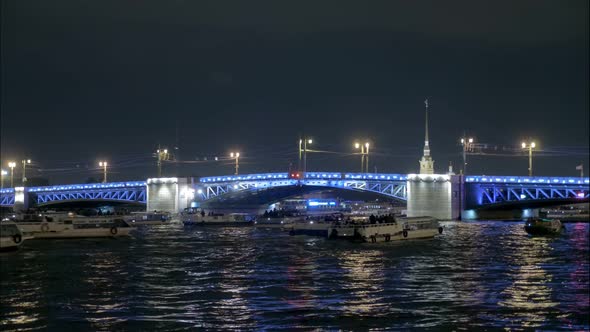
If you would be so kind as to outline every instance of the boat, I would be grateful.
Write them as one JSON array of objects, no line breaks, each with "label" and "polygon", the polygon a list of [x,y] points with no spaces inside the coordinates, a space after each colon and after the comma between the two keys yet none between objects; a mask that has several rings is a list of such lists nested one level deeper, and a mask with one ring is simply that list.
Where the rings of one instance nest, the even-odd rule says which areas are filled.
[{"label": "boat", "polygon": [[306,220],[304,221],[294,223],[287,228],[289,231],[289,235],[295,236],[296,235],[304,235],[311,236],[328,237],[328,230],[332,224],[332,222],[319,221],[313,220]]},{"label": "boat", "polygon": [[557,219],[534,218],[530,217],[526,222],[524,228],[527,233],[531,235],[557,235],[561,233],[565,228],[561,221]]},{"label": "boat", "polygon": [[433,238],[438,234],[442,234],[443,229],[439,224],[436,218],[426,216],[424,217],[409,217],[399,218],[392,222],[376,223],[348,224],[334,224],[328,230],[329,237],[333,239],[348,239],[357,242],[369,242],[373,243],[417,239]]},{"label": "boat", "polygon": [[20,246],[25,240],[33,238],[32,236],[26,236],[13,221],[8,220],[4,220],[0,222],[0,251],[4,251],[17,250]]},{"label": "boat", "polygon": [[83,238],[112,237],[129,236],[130,231],[133,229],[121,216],[97,217],[86,217],[69,214],[49,216],[40,214],[28,215],[16,216],[13,220],[23,232],[32,234],[36,239],[57,238]]},{"label": "boat", "polygon": [[294,222],[286,227],[290,235],[304,235],[311,236],[328,237],[329,233],[329,230],[331,226],[340,222],[344,219],[344,215],[338,213],[333,214],[323,215],[308,216],[304,218]]},{"label": "boat", "polygon": [[186,226],[192,226],[196,225],[201,226],[253,226],[255,221],[256,217],[249,214],[243,213],[231,213],[229,214],[213,213],[206,215],[202,215],[198,213],[181,213],[181,219],[182,223]]},{"label": "boat", "polygon": [[262,228],[280,228],[291,227],[289,226],[298,221],[303,220],[299,217],[275,217],[277,218],[269,217],[258,217],[254,222],[254,226]]},{"label": "boat", "polygon": [[131,226],[142,225],[158,225],[163,224],[170,223],[171,218],[171,214],[168,212],[161,212],[156,211],[152,212],[133,212],[129,215],[125,216],[124,218]]}]

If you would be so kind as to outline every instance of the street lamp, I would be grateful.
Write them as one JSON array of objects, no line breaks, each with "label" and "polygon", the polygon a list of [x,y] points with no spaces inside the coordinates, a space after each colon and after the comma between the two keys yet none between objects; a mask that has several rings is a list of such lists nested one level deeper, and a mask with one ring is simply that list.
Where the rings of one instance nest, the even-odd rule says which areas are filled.
[{"label": "street lamp", "polygon": [[467,162],[466,157],[466,153],[467,151],[472,149],[472,144],[474,143],[474,139],[473,138],[469,138],[463,137],[460,140],[461,144],[463,147],[463,174],[466,175]]},{"label": "street lamp", "polygon": [[23,167],[22,180],[23,186],[25,185],[27,180],[26,175],[26,165],[31,163],[31,160],[29,159],[24,159],[26,160],[22,160]]},{"label": "street lamp", "polygon": [[[303,172],[305,175],[306,169],[306,160],[307,144],[312,144],[313,140],[308,138],[304,138],[299,140],[299,163],[301,167],[301,165],[302,153],[303,155]],[[302,146],[303,144],[303,148],[302,150]]]},{"label": "street lamp", "polygon": [[107,181],[107,169],[108,163],[105,161],[100,161],[99,164],[100,167],[103,167],[103,181],[101,182],[106,183]]},{"label": "street lamp", "polygon": [[235,175],[238,175],[239,165],[239,160],[240,154],[239,152],[233,153],[235,152],[231,152],[230,155],[231,158],[235,158]]},{"label": "street lamp", "polygon": [[369,147],[370,145],[367,141],[365,144],[361,144],[355,141],[354,145],[355,149],[359,149],[360,147],[361,153],[360,151],[361,157],[361,173],[365,171],[365,155],[367,156],[366,159],[367,162],[366,171],[368,174],[368,159]]},{"label": "street lamp", "polygon": [[8,174],[8,172],[6,170],[2,169],[0,171],[0,189],[3,189],[4,183],[4,176]]},{"label": "street lamp", "polygon": [[369,173],[369,147],[370,145],[367,141],[364,146],[365,146],[366,160],[366,172]]},{"label": "street lamp", "polygon": [[11,170],[11,188],[14,188],[14,169],[16,166],[16,162],[10,162],[9,161],[8,166]]},{"label": "street lamp", "polygon": [[158,177],[161,177],[162,171],[161,172],[162,165],[162,161],[164,160],[168,160],[168,150],[166,149],[162,149],[158,148],[157,151],[157,161],[158,173]]},{"label": "street lamp", "polygon": [[364,145],[362,145],[357,142],[355,142],[354,145],[355,149],[359,149],[360,147],[361,151],[360,153],[361,155],[361,174],[364,170]]},{"label": "street lamp", "polygon": [[535,142],[531,142],[527,144],[526,142],[522,142],[522,144],[521,144],[523,149],[527,149],[528,147],[529,153],[529,169],[528,167],[529,172],[529,176],[532,176],[533,169],[532,162],[532,151],[536,146]]}]

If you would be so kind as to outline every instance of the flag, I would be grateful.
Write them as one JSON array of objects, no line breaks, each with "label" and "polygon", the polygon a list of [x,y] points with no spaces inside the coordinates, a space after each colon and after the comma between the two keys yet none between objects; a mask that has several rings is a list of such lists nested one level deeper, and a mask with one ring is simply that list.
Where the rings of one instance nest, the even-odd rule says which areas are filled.
[{"label": "flag", "polygon": [[576,170],[581,170],[579,171],[583,170],[583,164],[581,165],[576,166]]}]

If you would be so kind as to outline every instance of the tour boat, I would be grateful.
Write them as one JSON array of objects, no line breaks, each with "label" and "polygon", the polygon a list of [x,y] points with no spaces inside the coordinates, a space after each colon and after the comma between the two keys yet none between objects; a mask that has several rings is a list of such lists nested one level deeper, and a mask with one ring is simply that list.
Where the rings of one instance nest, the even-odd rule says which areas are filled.
[{"label": "tour boat", "polygon": [[527,233],[531,235],[557,235],[561,233],[566,227],[559,221],[561,220],[553,219],[533,218],[529,218],[526,222],[524,228]]},{"label": "tour boat", "polygon": [[167,212],[161,212],[156,211],[152,212],[133,212],[129,215],[124,218],[131,226],[142,225],[156,225],[170,223],[171,218],[171,214]]},{"label": "tour boat", "polygon": [[381,223],[345,224],[334,224],[329,227],[328,232],[330,238],[349,239],[358,242],[369,242],[373,243],[415,239],[432,238],[438,234],[442,234],[443,229],[435,218],[431,217],[406,217],[398,218],[395,222]]},{"label": "tour boat", "polygon": [[22,232],[14,222],[8,220],[0,221],[0,251],[4,251],[15,250],[19,248],[19,247],[25,240],[33,238],[32,236],[25,236]]},{"label": "tour boat", "polygon": [[328,237],[330,227],[344,220],[344,215],[340,213],[333,213],[329,214],[308,216],[303,219],[300,218],[299,220],[294,222],[284,229],[289,230],[289,235],[303,235],[324,237]]},{"label": "tour boat", "polygon": [[38,215],[33,215],[17,217],[13,219],[23,232],[30,233],[36,238],[76,238],[99,237],[111,237],[128,236],[130,231],[133,229],[124,219],[119,216],[109,216],[89,217],[69,215],[54,216],[52,217],[40,214]]},{"label": "tour boat", "polygon": [[249,214],[243,213],[217,214],[203,215],[196,213],[181,213],[181,219],[184,225],[189,226],[195,225],[204,226],[250,226],[254,225],[256,217]]},{"label": "tour boat", "polygon": [[255,227],[266,228],[283,228],[288,227],[297,221],[301,220],[301,217],[258,217],[254,223]]},{"label": "tour boat", "polygon": [[305,221],[297,222],[293,223],[287,227],[290,235],[303,235],[325,237],[329,236],[328,230],[332,224],[332,222],[328,222],[315,220],[303,220]]}]

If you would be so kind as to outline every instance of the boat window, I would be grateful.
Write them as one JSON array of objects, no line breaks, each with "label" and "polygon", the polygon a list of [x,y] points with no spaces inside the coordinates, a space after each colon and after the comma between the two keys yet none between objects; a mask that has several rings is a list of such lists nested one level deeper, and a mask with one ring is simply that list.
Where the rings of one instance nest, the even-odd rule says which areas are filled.
[{"label": "boat window", "polygon": [[72,220],[64,220],[64,224],[67,224],[71,225],[72,224]]}]

